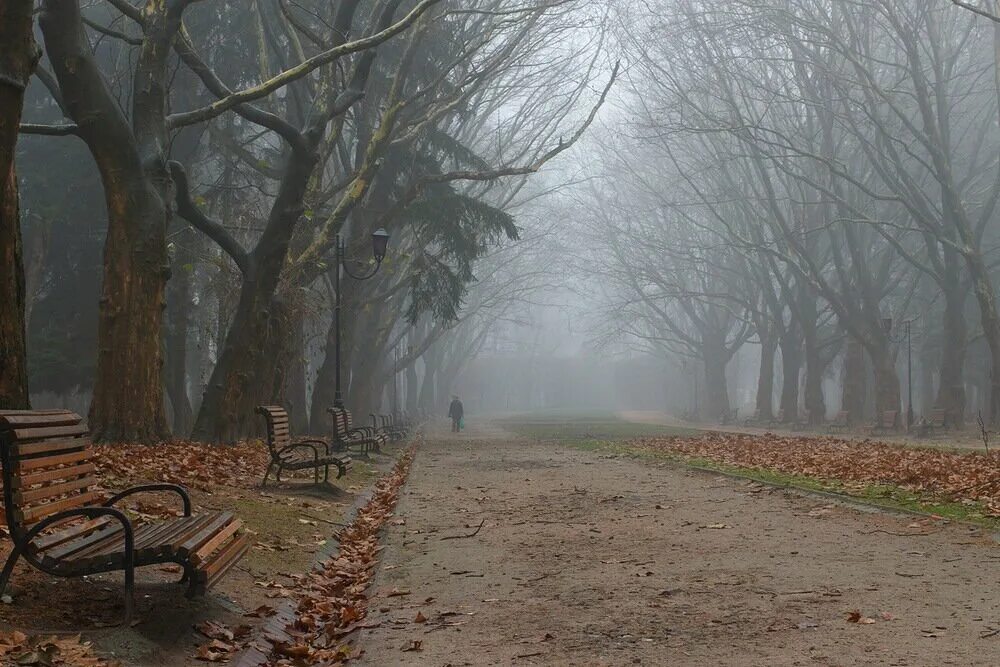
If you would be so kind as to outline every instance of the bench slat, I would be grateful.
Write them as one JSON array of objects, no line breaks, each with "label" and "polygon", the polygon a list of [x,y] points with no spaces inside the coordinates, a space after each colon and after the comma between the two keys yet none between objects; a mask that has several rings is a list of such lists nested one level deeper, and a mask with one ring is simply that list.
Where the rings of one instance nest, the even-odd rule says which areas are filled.
[{"label": "bench slat", "polygon": [[66,411],[40,414],[33,412],[29,414],[17,415],[7,414],[0,417],[0,421],[8,426],[16,428],[29,428],[35,426],[61,426],[74,425],[80,423],[80,417],[74,413]]},{"label": "bench slat", "polygon": [[96,471],[96,466],[91,463],[79,465],[17,476],[12,479],[12,488],[15,489],[27,487],[44,482],[85,475]]},{"label": "bench slat", "polygon": [[239,536],[219,551],[198,570],[204,575],[206,588],[212,587],[226,571],[232,567],[246,552],[250,546],[250,537],[247,533]]},{"label": "bench slat", "polygon": [[15,508],[15,515],[22,523],[35,523],[52,514],[66,510],[90,505],[102,495],[97,492],[87,492],[64,499],[29,508]]},{"label": "bench slat", "polygon": [[87,438],[72,438],[68,439],[46,440],[37,442],[25,443],[17,443],[13,445],[12,451],[15,456],[22,457],[27,457],[52,452],[73,450],[91,446],[91,441]]},{"label": "bench slat", "polygon": [[14,461],[12,467],[13,474],[18,475],[22,474],[26,471],[50,468],[60,465],[83,462],[93,457],[93,453],[92,449],[86,449],[81,451],[67,454],[27,459],[19,459]]},{"label": "bench slat", "polygon": [[187,557],[191,552],[196,550],[207,542],[214,534],[232,521],[234,517],[231,512],[223,512],[217,516],[213,521],[179,545],[176,551],[180,556]]},{"label": "bench slat", "polygon": [[47,485],[36,489],[24,490],[18,490],[13,493],[14,502],[21,504],[30,504],[36,501],[58,496],[77,490],[84,489],[97,484],[97,480],[92,476],[88,476],[75,479],[64,483]]},{"label": "bench slat", "polygon": [[88,435],[88,431],[86,427],[79,424],[68,426],[58,426],[39,428],[15,428],[10,432],[13,440],[34,440],[46,438],[52,438]]},{"label": "bench slat", "polygon": [[43,552],[55,547],[80,538],[90,534],[106,526],[114,520],[109,517],[106,516],[86,521],[61,531],[45,536],[38,538],[33,542],[33,546],[36,552]]},{"label": "bench slat", "polygon": [[238,531],[242,526],[242,521],[238,518],[227,524],[227,525],[214,536],[199,547],[189,558],[192,564],[198,567],[221,545]]}]

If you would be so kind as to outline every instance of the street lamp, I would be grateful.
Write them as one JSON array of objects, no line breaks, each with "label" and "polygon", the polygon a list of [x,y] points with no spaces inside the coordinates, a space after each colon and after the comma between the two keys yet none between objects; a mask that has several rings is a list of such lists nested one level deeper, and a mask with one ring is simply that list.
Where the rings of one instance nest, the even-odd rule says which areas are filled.
[{"label": "street lamp", "polygon": [[[913,423],[912,381],[912,359],[911,336],[911,324],[912,320],[908,319],[904,321],[905,329],[905,336],[907,347],[907,391],[908,395],[907,416],[907,429],[909,430]],[[902,336],[894,338],[892,334],[892,329],[893,321],[891,317],[882,318],[881,324],[888,339],[892,342],[898,343],[902,342]]]},{"label": "street lamp", "polygon": [[335,290],[336,295],[335,308],[335,327],[336,331],[335,358],[336,373],[335,378],[335,391],[334,406],[340,408],[344,406],[341,387],[341,321],[340,317],[342,294],[340,279],[341,270],[355,280],[362,281],[372,278],[379,270],[386,255],[390,235],[382,227],[371,234],[373,256],[375,261],[375,266],[366,274],[356,274],[351,272],[346,261],[346,244],[338,233],[336,240]]}]

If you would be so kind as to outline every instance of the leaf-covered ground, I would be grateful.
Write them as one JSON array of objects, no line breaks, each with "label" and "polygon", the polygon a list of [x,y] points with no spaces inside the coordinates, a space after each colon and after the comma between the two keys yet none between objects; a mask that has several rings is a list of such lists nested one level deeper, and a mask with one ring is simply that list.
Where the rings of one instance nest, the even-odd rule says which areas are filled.
[{"label": "leaf-covered ground", "polygon": [[887,484],[916,492],[942,496],[958,501],[979,501],[994,515],[1000,514],[1000,452],[982,453],[962,453],[929,449],[919,449],[867,440],[847,440],[826,436],[800,436],[709,432],[701,435],[642,438],[627,442],[628,447],[703,459],[744,468],[756,468],[862,485]]},{"label": "leaf-covered ground", "polygon": [[[0,665],[17,658],[27,664],[88,664],[83,656],[116,654],[124,664],[190,665],[228,659],[251,638],[251,629],[263,623],[282,599],[291,597],[322,551],[344,527],[342,517],[360,492],[371,485],[377,474],[394,460],[394,451],[368,462],[357,461],[350,475],[330,485],[313,486],[309,475],[261,490],[260,482],[269,457],[262,442],[246,442],[228,447],[179,442],[152,446],[126,445],[97,445],[98,479],[108,492],[147,482],[173,482],[189,488],[195,511],[230,510],[240,517],[255,541],[250,552],[204,600],[189,601],[183,598],[183,587],[175,584],[181,569],[173,565],[140,568],[137,572],[138,623],[132,628],[115,628],[122,615],[122,581],[120,572],[80,579],[61,579],[41,573],[21,561],[13,576],[10,604],[0,604],[0,638]],[[130,497],[122,504],[135,522],[145,523],[180,514],[181,505],[173,494],[159,493]],[[8,556],[11,544],[0,527],[0,563]],[[82,631],[85,639],[72,651],[73,635]]]}]

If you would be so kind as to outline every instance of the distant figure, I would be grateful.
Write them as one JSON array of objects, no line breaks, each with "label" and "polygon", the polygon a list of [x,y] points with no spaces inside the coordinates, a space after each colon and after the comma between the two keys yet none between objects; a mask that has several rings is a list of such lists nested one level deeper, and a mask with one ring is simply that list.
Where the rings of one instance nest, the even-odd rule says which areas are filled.
[{"label": "distant figure", "polygon": [[458,396],[454,396],[450,404],[448,415],[452,421],[452,432],[458,432],[463,428],[464,407]]}]

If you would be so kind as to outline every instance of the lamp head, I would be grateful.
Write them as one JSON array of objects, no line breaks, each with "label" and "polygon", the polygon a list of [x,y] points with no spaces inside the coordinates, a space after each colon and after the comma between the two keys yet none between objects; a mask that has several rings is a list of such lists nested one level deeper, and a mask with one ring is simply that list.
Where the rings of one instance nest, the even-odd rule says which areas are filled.
[{"label": "lamp head", "polygon": [[376,262],[381,263],[386,255],[388,243],[390,236],[384,228],[380,228],[372,233],[372,240],[373,252]]}]

